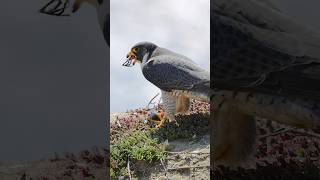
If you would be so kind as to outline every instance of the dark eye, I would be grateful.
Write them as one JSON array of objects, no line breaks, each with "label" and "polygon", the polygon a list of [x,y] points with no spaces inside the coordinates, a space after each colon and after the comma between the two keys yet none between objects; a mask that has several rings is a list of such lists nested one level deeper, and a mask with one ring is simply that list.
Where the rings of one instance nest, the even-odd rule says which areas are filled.
[{"label": "dark eye", "polygon": [[133,53],[134,52],[138,52],[139,50],[139,48],[135,47],[137,48],[132,48]]}]

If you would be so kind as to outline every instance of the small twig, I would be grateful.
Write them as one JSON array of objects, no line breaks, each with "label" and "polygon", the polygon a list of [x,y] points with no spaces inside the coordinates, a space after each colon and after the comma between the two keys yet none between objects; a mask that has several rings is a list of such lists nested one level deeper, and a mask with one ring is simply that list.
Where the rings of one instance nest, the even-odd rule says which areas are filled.
[{"label": "small twig", "polygon": [[282,129],[276,130],[276,132],[268,134],[263,135],[259,137],[259,139],[263,139],[268,137],[275,136],[279,134],[280,134],[290,131],[294,130],[294,128],[289,129],[288,127],[288,129],[284,128],[280,128]]},{"label": "small twig", "polygon": [[165,151],[166,153],[173,154],[210,154],[210,152],[206,153],[207,152],[189,152],[185,151],[177,152]]},{"label": "small twig", "polygon": [[279,132],[284,130],[288,128],[286,128],[282,127],[284,128],[279,128],[279,129],[272,131],[275,132]]},{"label": "small twig", "polygon": [[285,129],[287,128],[281,128],[276,131],[276,132],[260,136],[259,139],[267,138],[268,137],[277,135],[283,133],[290,131],[293,133],[294,133],[298,134],[297,133],[302,135],[307,136],[318,138],[320,138],[320,134],[315,133],[303,130],[300,130],[295,128],[287,129],[289,128]]},{"label": "small twig", "polygon": [[132,178],[131,176],[130,165],[129,156],[128,158],[127,163],[127,169],[129,176],[129,180],[133,179]]},{"label": "small twig", "polygon": [[207,168],[211,166],[209,165],[203,165],[201,166],[186,166],[173,168],[169,168],[166,170],[172,170],[170,171],[175,170],[187,169],[198,168]]},{"label": "small twig", "polygon": [[158,96],[159,96],[159,93],[157,93],[149,102],[147,106],[147,110],[153,109],[155,107],[151,108],[150,107],[151,104],[156,104],[152,102],[154,101],[153,100]]},{"label": "small twig", "polygon": [[295,130],[294,133],[298,133],[303,135],[313,137],[320,138],[320,134],[315,133],[306,131],[304,130]]}]

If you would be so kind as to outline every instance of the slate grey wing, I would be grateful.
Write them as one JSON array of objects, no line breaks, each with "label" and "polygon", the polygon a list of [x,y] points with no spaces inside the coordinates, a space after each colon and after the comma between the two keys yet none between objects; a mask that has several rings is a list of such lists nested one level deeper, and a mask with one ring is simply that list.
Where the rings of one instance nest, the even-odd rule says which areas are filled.
[{"label": "slate grey wing", "polygon": [[169,55],[162,55],[151,58],[143,67],[142,70],[144,77],[159,88],[166,91],[177,90],[185,90],[197,92],[204,94],[209,94],[210,90],[210,74],[206,71],[191,61],[187,61],[182,59],[181,57]]},{"label": "slate grey wing", "polygon": [[241,4],[240,1],[230,0],[218,0],[213,2],[213,14],[211,17],[211,40],[212,44],[211,49],[211,57],[212,87],[223,89],[239,90],[261,92],[276,94],[320,98],[320,86],[315,86],[315,84],[320,84],[320,38],[314,33],[299,26],[278,10],[272,8],[253,0]]}]

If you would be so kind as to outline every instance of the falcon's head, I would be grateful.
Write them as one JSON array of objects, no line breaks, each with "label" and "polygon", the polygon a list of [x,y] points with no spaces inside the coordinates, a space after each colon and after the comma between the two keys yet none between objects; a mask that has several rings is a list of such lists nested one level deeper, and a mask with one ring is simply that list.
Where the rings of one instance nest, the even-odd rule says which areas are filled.
[{"label": "falcon's head", "polygon": [[135,65],[136,62],[143,63],[148,62],[149,59],[153,52],[158,46],[150,42],[142,42],[135,44],[131,49],[131,50],[127,55],[127,59],[125,63],[123,63],[123,66],[131,67]]}]

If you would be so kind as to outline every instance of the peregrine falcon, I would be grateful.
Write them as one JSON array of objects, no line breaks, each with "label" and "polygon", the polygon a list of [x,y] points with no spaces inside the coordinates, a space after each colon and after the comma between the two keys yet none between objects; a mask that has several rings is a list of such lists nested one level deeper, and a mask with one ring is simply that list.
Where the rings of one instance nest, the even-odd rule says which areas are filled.
[{"label": "peregrine falcon", "polygon": [[187,57],[158,46],[150,42],[140,42],[133,46],[127,56],[127,60],[123,65],[129,67],[135,65],[135,63],[140,63],[143,74],[145,78],[156,86],[161,89],[162,95],[162,100],[164,105],[165,117],[171,121],[175,121],[174,117],[175,113],[183,113],[187,111],[189,107],[189,98],[209,102],[210,100],[210,73],[199,66]]},{"label": "peregrine falcon", "polygon": [[320,123],[320,35],[300,25],[292,20],[286,15],[266,0],[216,0],[211,3],[211,70],[212,74],[211,85],[213,92],[212,101],[213,105],[212,142],[212,163],[230,165],[236,165],[245,161],[253,152],[256,140],[256,130],[255,117],[260,117],[301,128],[319,129]]}]

